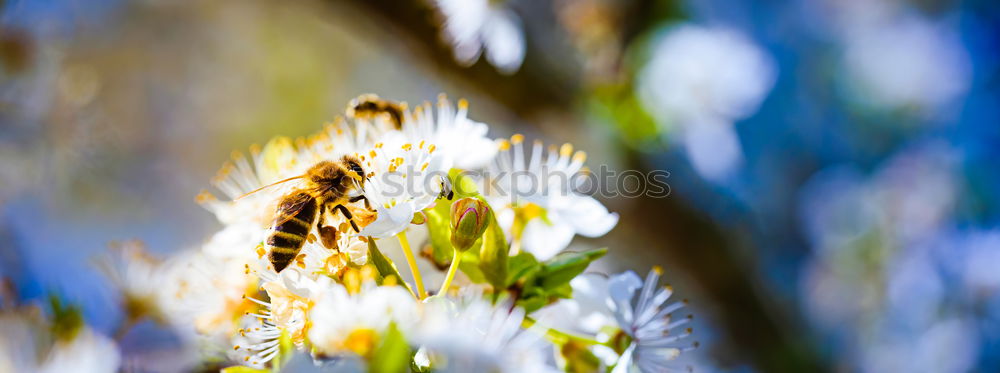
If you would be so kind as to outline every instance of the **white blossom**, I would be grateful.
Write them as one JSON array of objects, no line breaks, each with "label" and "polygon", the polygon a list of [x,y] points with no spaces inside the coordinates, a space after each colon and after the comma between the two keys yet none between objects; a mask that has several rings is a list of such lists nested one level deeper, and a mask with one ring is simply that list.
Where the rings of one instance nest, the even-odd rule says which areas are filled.
[{"label": "white blossom", "polygon": [[436,5],[444,17],[443,36],[452,46],[456,60],[463,65],[470,65],[477,61],[481,53],[485,50],[487,60],[502,73],[511,74],[519,69],[524,58],[525,50],[525,42],[520,19],[514,12],[506,8],[502,3],[489,0],[436,0]]},{"label": "white blossom", "polygon": [[574,236],[598,237],[604,235],[617,224],[618,214],[610,212],[597,200],[574,189],[583,179],[584,173],[582,169],[586,156],[582,151],[573,152],[573,146],[567,143],[560,147],[551,146],[545,156],[541,141],[533,144],[530,156],[526,160],[522,135],[514,135],[509,142],[502,140],[500,144],[501,151],[488,175],[497,180],[486,180],[483,190],[496,214],[498,221],[515,243],[542,260],[550,258],[567,247]]}]

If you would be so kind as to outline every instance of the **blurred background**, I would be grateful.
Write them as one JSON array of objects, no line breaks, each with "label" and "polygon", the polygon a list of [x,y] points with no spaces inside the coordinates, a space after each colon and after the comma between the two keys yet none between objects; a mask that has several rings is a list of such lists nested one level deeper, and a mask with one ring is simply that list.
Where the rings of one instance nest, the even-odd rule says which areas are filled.
[{"label": "blurred background", "polygon": [[[0,274],[10,282],[5,301],[33,302],[55,294],[82,307],[87,323],[110,335],[122,319],[114,290],[92,263],[112,240],[140,239],[159,256],[200,245],[218,226],[214,218],[192,201],[231,153],[277,135],[306,136],[343,111],[348,100],[367,91],[412,104],[434,99],[440,92],[469,99],[471,118],[491,124],[494,138],[518,133],[556,143],[568,141],[588,151],[590,168],[669,171],[670,197],[605,199],[622,220],[609,236],[576,240],[573,245],[611,247],[599,271],[645,270],[657,263],[699,317],[696,371],[1000,372],[1000,71],[1000,3],[993,1],[880,0],[700,1],[613,0],[325,1],[5,0],[0,5]],[[140,367],[143,354],[171,344],[171,336],[155,325],[143,325],[123,337],[124,359]]]}]

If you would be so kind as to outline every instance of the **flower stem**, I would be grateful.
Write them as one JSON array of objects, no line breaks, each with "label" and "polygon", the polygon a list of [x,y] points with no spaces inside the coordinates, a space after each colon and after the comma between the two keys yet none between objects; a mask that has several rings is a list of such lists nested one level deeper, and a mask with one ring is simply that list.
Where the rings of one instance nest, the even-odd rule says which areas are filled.
[{"label": "flower stem", "polygon": [[399,241],[409,266],[416,286],[417,294],[419,299],[424,299],[427,295],[424,287],[422,278],[407,238],[405,230],[396,235]]},{"label": "flower stem", "polygon": [[534,326],[545,330],[545,337],[551,342],[558,345],[562,345],[570,341],[573,341],[589,345],[600,345],[602,343],[590,337],[582,336],[567,332],[562,331],[539,324],[533,319],[529,317],[525,317],[522,323],[522,327],[528,329]]},{"label": "flower stem", "polygon": [[445,279],[439,291],[439,294],[446,294],[456,273],[461,261],[462,256],[462,252],[455,250],[454,252],[454,256]]}]

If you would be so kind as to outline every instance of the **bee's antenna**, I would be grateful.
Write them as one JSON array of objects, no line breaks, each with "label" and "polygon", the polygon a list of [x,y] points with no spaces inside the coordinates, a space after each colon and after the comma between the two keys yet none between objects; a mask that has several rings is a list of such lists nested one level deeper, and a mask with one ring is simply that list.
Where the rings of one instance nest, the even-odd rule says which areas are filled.
[{"label": "bee's antenna", "polygon": [[233,201],[237,201],[252,194],[267,188],[293,180],[298,179],[305,177],[304,175],[297,176],[285,179],[263,186],[251,191],[244,194],[234,199]]}]

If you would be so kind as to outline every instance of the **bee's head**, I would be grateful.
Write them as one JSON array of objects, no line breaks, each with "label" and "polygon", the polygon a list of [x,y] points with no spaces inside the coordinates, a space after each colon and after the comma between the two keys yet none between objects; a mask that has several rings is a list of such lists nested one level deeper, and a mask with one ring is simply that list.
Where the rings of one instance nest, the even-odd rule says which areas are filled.
[{"label": "bee's head", "polygon": [[365,179],[365,171],[361,164],[360,159],[353,155],[345,155],[341,158],[341,162],[347,170],[347,175],[352,178],[358,181],[363,186]]}]

